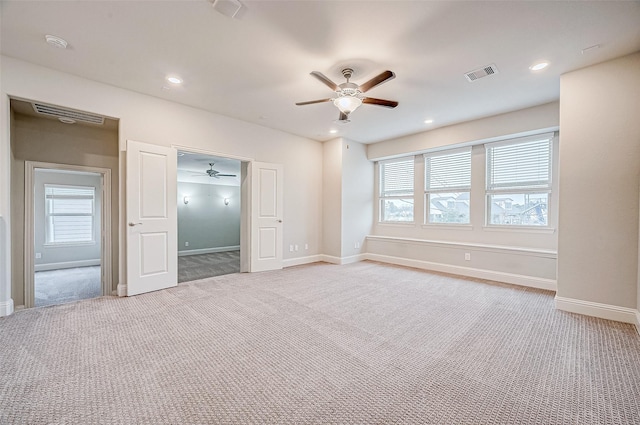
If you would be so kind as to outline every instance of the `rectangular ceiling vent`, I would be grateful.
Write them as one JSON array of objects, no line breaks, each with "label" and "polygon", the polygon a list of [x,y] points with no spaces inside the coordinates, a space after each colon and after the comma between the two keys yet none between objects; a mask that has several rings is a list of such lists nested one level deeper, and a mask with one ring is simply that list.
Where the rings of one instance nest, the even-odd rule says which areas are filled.
[{"label": "rectangular ceiling vent", "polygon": [[104,117],[97,115],[84,112],[67,109],[56,106],[49,105],[38,103],[32,103],[33,107],[36,113],[51,117],[71,119],[75,121],[93,124],[102,125],[104,124]]},{"label": "rectangular ceiling vent", "polygon": [[489,65],[476,70],[465,73],[465,76],[468,81],[471,82],[475,81],[481,78],[489,76],[498,73],[498,70],[495,64]]}]

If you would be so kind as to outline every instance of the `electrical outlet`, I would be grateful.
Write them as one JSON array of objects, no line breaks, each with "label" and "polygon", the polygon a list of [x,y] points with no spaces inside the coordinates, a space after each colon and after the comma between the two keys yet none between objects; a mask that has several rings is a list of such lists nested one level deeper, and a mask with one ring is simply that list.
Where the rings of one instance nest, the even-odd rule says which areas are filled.
[{"label": "electrical outlet", "polygon": [[294,245],[290,245],[289,250],[291,252],[295,251],[294,250]]},{"label": "electrical outlet", "polygon": [[298,249],[299,249],[297,243],[294,247],[294,248],[297,253]]},{"label": "electrical outlet", "polygon": [[308,242],[307,244],[306,242],[304,247],[306,251],[307,249],[308,251],[309,247]]},{"label": "electrical outlet", "polygon": [[470,261],[471,260],[471,256],[470,253],[465,253],[465,259],[466,261]]},{"label": "electrical outlet", "polygon": [[185,242],[185,247],[189,247],[189,242]]},{"label": "electrical outlet", "polygon": [[40,253],[35,253],[35,257],[36,259],[40,259],[42,258],[42,254]]}]

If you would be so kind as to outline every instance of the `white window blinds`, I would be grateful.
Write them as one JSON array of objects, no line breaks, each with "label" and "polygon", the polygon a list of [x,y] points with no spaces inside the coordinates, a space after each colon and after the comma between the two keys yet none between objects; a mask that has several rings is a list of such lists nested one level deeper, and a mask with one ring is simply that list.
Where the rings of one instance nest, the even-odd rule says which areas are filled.
[{"label": "white window blinds", "polygon": [[393,196],[401,196],[412,195],[414,190],[414,159],[412,157],[380,163],[380,196],[384,197]]},{"label": "white window blinds", "polygon": [[431,154],[425,154],[425,190],[429,192],[440,191],[454,192],[465,191],[469,191],[471,186],[471,149],[435,153]]},{"label": "white window blinds", "polygon": [[46,243],[51,244],[78,243],[92,242],[94,238],[94,209],[95,191],[94,187],[59,186],[45,185],[46,227]]},{"label": "white window blinds", "polygon": [[545,134],[534,137],[530,137],[525,139],[494,143],[485,145],[487,166],[487,190],[502,190],[507,189],[532,190],[549,189],[551,184],[551,153],[553,134]]}]

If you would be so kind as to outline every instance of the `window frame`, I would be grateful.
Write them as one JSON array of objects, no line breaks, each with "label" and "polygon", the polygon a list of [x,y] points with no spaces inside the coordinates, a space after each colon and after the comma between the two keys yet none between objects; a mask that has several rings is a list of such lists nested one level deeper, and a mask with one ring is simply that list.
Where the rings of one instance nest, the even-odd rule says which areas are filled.
[{"label": "window frame", "polygon": [[[435,151],[423,154],[424,170],[423,186],[424,192],[423,196],[424,210],[423,224],[427,226],[471,226],[471,202],[472,180],[472,146],[468,146]],[[429,182],[429,167],[427,162],[429,158],[456,155],[463,153],[468,154],[468,184],[455,186],[431,189]],[[430,221],[431,195],[441,193],[468,193],[469,213],[466,222],[435,222]]]},{"label": "window frame", "polygon": [[[397,225],[408,224],[410,225],[415,224],[415,214],[416,210],[415,199],[415,156],[411,155],[382,161],[378,162],[378,202],[378,223],[383,224],[388,224]],[[411,186],[411,190],[395,194],[389,194],[384,192],[384,174],[383,170],[384,166],[400,162],[411,162],[412,171]],[[385,219],[384,214],[385,209],[383,204],[388,200],[411,200],[412,210],[412,220],[391,220]]]},{"label": "window frame", "polygon": [[[554,189],[554,172],[553,172],[555,157],[555,132],[522,137],[506,139],[501,141],[484,144],[485,164],[485,192],[484,196],[485,200],[485,227],[489,229],[536,230],[547,231],[553,229],[553,208],[552,208]],[[545,139],[548,141],[548,171],[546,184],[540,184],[529,187],[517,184],[509,186],[504,185],[499,188],[490,188],[490,183],[491,169],[490,162],[493,158],[488,151],[491,149],[497,147],[514,145],[526,143]],[[492,196],[499,195],[522,195],[526,196],[528,194],[547,194],[546,209],[546,224],[542,225],[528,224],[518,224],[492,223],[491,218]]]},{"label": "window frame", "polygon": [[[94,245],[96,241],[96,188],[92,186],[57,184],[48,183],[44,185],[44,219],[45,237],[44,246],[52,247],[53,246],[67,246]],[[52,227],[52,217],[91,217],[91,240],[80,240],[61,242],[63,241],[57,241],[51,236],[56,233]],[[91,199],[91,213],[53,213],[50,206],[49,199]],[[92,195],[74,195],[48,194],[48,188],[74,189],[85,190],[90,190]]]}]

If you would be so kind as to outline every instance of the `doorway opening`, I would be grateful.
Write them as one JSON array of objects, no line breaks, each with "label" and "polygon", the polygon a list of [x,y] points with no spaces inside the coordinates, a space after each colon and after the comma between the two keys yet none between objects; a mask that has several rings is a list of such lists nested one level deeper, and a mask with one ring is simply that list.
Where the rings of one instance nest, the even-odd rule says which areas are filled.
[{"label": "doorway opening", "polygon": [[110,223],[111,199],[111,170],[91,167],[25,161],[25,307],[38,307],[59,304],[111,294],[111,276],[110,239],[105,223]]},{"label": "doorway opening", "polygon": [[177,159],[178,239],[178,283],[202,279],[241,271],[241,256],[242,190],[243,162],[237,159],[184,150],[179,150]]}]

